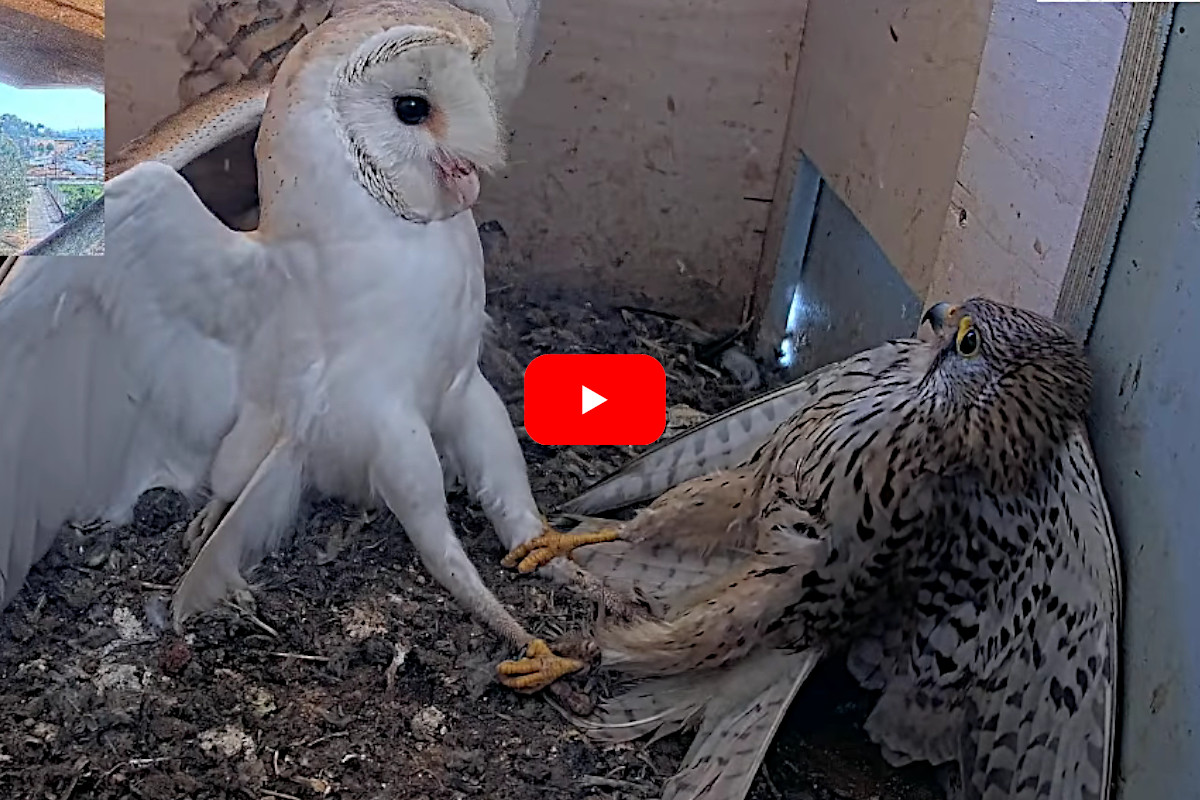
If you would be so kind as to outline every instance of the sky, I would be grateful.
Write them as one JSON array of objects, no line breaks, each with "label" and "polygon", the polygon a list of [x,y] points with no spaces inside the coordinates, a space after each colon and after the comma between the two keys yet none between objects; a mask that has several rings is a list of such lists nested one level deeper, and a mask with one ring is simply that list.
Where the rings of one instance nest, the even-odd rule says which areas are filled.
[{"label": "sky", "polygon": [[102,128],[104,124],[104,95],[88,89],[19,89],[0,83],[0,114],[9,113],[35,124],[39,123],[58,130],[67,130],[75,128]]}]

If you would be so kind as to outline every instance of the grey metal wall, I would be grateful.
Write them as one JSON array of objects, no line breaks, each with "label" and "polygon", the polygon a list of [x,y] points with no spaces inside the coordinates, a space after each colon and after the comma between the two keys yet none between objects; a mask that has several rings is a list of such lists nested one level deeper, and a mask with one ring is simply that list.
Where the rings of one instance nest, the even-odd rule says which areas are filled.
[{"label": "grey metal wall", "polygon": [[790,279],[794,290],[789,310],[790,337],[794,354],[789,371],[796,376],[879,344],[884,339],[912,336],[917,331],[923,305],[866,229],[830,187],[822,185],[812,208],[797,207],[789,213],[788,227],[806,231],[807,239],[786,240],[782,263],[803,261],[797,278],[780,269],[780,281]]},{"label": "grey metal wall", "polygon": [[1098,374],[1092,428],[1097,457],[1123,549],[1127,597],[1124,633],[1124,705],[1119,797],[1123,800],[1192,800],[1200,797],[1200,307],[1200,82],[1200,4],[1178,4],[1146,144],[1089,345]]}]

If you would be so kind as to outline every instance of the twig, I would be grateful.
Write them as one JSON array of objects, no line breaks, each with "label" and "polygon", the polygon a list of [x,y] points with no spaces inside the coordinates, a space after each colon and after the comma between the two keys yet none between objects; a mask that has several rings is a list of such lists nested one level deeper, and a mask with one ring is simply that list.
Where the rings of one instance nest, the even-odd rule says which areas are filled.
[{"label": "twig", "polygon": [[346,731],[340,731],[318,737],[308,742],[299,744],[300,747],[310,748],[316,745],[332,739],[343,738],[350,734]]},{"label": "twig", "polygon": [[400,667],[404,664],[410,649],[397,641],[394,646],[394,654],[392,659],[385,671],[386,688],[390,692],[394,687],[396,676]]},{"label": "twig", "polygon": [[655,793],[654,787],[649,784],[591,775],[581,777],[580,782],[585,786],[599,788],[619,789],[634,792],[641,795],[651,795]]},{"label": "twig", "polygon": [[259,792],[270,797],[277,798],[281,800],[299,800],[301,799],[293,795],[266,789],[259,789]]},{"label": "twig", "polygon": [[283,658],[291,658],[299,660],[318,662],[326,662],[330,661],[330,657],[285,652],[267,651],[267,655]]},{"label": "twig", "polygon": [[228,607],[238,612],[251,622],[260,628],[273,638],[279,638],[279,633],[266,623],[250,612],[235,603],[226,600],[224,604]]},{"label": "twig", "polygon": [[768,789],[777,800],[783,800],[783,795],[777,787],[772,779],[767,765],[764,762],[761,767],[761,773]]},{"label": "twig", "polygon": [[149,590],[160,591],[173,591],[173,586],[162,584],[139,580],[137,583],[141,588]]}]

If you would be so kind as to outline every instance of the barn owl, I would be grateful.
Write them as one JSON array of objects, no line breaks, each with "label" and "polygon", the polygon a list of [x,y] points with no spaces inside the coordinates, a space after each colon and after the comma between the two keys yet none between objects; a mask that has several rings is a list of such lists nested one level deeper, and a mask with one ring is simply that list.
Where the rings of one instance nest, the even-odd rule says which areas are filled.
[{"label": "barn owl", "polygon": [[[291,47],[329,17],[376,1],[373,0],[201,0],[190,8],[188,29],[180,38],[180,51],[186,62],[186,71],[179,83],[179,99],[186,107],[217,87],[247,80],[254,82],[270,80]],[[541,0],[451,0],[456,7],[481,17],[491,26],[493,42],[486,57],[491,60],[487,71],[493,83],[493,94],[502,112],[506,113],[523,88],[531,56]],[[411,8],[419,10],[423,4],[414,1]]]},{"label": "barn owl", "polygon": [[[22,258],[0,288],[0,384],[6,388],[0,435],[0,598],[8,603],[65,521],[94,517],[124,521],[142,490],[163,485],[191,492],[208,483],[213,498],[188,531],[199,551],[172,599],[177,623],[245,585],[240,566],[278,543],[290,526],[305,487],[368,505],[381,500],[396,514],[429,570],[460,604],[526,653],[522,660],[502,664],[501,681],[516,690],[534,691],[582,663],[558,656],[521,626],[487,589],[464,552],[447,516],[440,455],[459,468],[504,543],[511,547],[540,534],[545,525],[530,492],[522,455],[505,407],[477,367],[484,318],[483,254],[469,207],[476,201],[479,173],[502,163],[501,131],[479,60],[490,41],[487,23],[448,4],[378,3],[335,16],[298,42],[283,62],[263,106],[254,92],[226,95],[190,134],[177,118],[134,146],[152,161],[126,156],[106,186],[107,252],[103,259]],[[263,215],[257,232],[234,232],[218,222],[169,163],[194,155],[261,115],[257,152]]]},{"label": "barn owl", "polygon": [[[601,740],[618,741],[700,726],[682,769],[666,786],[665,799],[737,800],[743,796],[794,693],[820,658],[843,653],[859,682],[882,693],[865,727],[894,765],[920,760],[951,765],[951,798],[967,800],[1104,799],[1111,796],[1122,588],[1117,544],[1084,424],[1092,377],[1081,347],[1053,322],[1026,311],[977,298],[957,306],[938,304],[926,314],[936,336],[892,342],[811,374],[789,390],[799,406],[751,457],[739,464],[713,456],[712,471],[669,490],[621,529],[541,536],[514,549],[505,562],[527,572],[568,553],[624,601],[596,626],[602,668],[635,684],[578,722]],[[607,484],[613,503],[638,492],[637,478],[652,478],[649,459]],[[668,448],[698,449],[705,436],[686,434]],[[745,410],[733,410],[724,420],[737,430]]]},{"label": "barn owl", "polygon": [[[184,108],[213,100],[208,94],[224,95],[233,87],[243,95],[262,94],[286,55],[301,38],[329,18],[360,7],[369,8],[372,0],[197,0],[189,10],[188,27],[180,33],[179,48],[186,69],[178,84],[178,96]],[[453,0],[454,6],[482,17],[492,27],[492,43],[481,56],[481,73],[486,77],[503,119],[523,87],[531,55],[539,8],[539,0]],[[222,148],[215,158],[193,164],[185,174],[220,218],[238,230],[251,230],[258,225],[257,195],[252,150],[247,136]],[[407,11],[414,19],[430,10],[422,0],[409,0]],[[250,129],[258,122],[252,118]]]}]

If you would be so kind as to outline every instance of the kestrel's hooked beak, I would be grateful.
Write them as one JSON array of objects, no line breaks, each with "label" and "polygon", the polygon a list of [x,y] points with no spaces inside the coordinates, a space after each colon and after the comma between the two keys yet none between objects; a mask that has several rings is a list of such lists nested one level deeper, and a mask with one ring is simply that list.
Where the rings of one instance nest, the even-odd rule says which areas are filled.
[{"label": "kestrel's hooked beak", "polygon": [[946,302],[939,302],[928,309],[922,318],[921,324],[928,322],[935,333],[938,334],[942,333],[948,321],[955,316],[959,306]]}]

